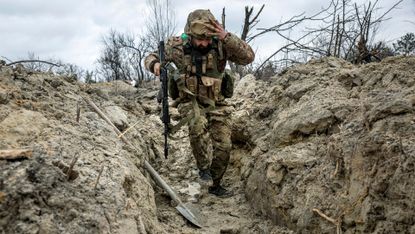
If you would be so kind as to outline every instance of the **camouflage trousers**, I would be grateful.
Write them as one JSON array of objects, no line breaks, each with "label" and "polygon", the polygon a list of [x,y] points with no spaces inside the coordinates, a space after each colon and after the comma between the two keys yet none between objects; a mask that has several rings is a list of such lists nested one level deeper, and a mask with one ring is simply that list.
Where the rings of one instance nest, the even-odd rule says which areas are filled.
[{"label": "camouflage trousers", "polygon": [[[214,185],[219,185],[228,165],[232,145],[231,138],[231,134],[230,115],[234,108],[230,106],[217,106],[214,110],[200,115],[199,118],[192,119],[188,124],[190,142],[193,154],[196,160],[197,166],[200,170],[210,169]],[[192,107],[192,103],[181,103],[177,108],[182,116],[189,114]]]}]

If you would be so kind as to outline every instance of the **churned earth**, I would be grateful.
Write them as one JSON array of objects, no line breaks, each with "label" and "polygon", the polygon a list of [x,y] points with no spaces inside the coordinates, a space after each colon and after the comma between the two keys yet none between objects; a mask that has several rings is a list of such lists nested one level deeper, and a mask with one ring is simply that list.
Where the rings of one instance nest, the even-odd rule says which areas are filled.
[{"label": "churned earth", "polygon": [[[236,194],[229,198],[218,198],[207,193],[207,185],[200,181],[187,137],[187,129],[183,128],[169,139],[170,154],[167,160],[163,155],[163,127],[160,117],[160,106],[156,103],[157,83],[148,83],[137,89],[121,81],[93,84],[78,83],[73,77],[62,77],[51,74],[31,72],[21,67],[0,66],[0,150],[27,150],[29,156],[18,159],[0,159],[0,233],[415,233],[415,155],[415,57],[390,57],[381,62],[357,66],[336,58],[323,58],[290,68],[263,82],[249,74],[238,81],[233,98],[227,101],[234,106],[231,161],[224,178],[224,184]],[[180,215],[166,192],[155,184],[142,165],[145,160],[149,161],[183,201],[191,203],[204,220],[202,229],[196,228]],[[84,101],[89,97],[111,120],[132,145],[126,145],[107,123]],[[179,113],[171,106],[172,120],[175,124]]]}]

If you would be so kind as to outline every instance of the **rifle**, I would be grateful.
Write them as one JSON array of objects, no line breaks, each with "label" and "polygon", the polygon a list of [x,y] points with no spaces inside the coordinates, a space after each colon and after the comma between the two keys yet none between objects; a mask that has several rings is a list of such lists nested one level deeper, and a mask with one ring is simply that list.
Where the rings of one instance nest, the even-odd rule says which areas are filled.
[{"label": "rifle", "polygon": [[168,139],[170,120],[169,110],[168,95],[168,81],[166,64],[165,57],[164,41],[160,41],[159,46],[159,57],[161,66],[160,67],[160,79],[162,87],[161,86],[162,94],[162,121],[164,125],[164,155],[167,160],[168,152]]}]

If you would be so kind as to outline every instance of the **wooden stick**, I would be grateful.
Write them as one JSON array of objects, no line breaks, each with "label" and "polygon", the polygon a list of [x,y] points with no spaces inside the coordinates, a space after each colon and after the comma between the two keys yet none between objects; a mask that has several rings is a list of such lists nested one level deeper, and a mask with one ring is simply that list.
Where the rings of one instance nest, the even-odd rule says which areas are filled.
[{"label": "wooden stick", "polygon": [[405,155],[404,147],[402,142],[402,138],[400,136],[399,138],[399,146],[401,147],[399,147],[402,154]]},{"label": "wooden stick", "polygon": [[118,135],[118,138],[122,137],[122,136],[128,132],[128,131],[134,127],[139,123],[141,122],[139,121],[137,121],[137,122],[128,128],[122,133]]},{"label": "wooden stick", "polygon": [[133,145],[124,137],[120,131],[105,114],[99,109],[91,99],[85,96],[83,96],[84,100],[92,107],[99,116],[111,126],[117,135],[121,135],[119,138],[125,142],[123,143],[125,143],[132,148],[137,150],[139,152],[141,151]]},{"label": "wooden stick", "polygon": [[342,232],[341,228],[341,224],[342,222],[340,218],[336,219],[334,219],[330,217],[329,217],[323,213],[323,212],[316,208],[314,208],[311,210],[315,212],[319,215],[336,226],[336,232],[337,234],[341,234]]},{"label": "wooden stick", "polygon": [[0,150],[0,160],[10,160],[23,159],[27,159],[32,157],[33,153],[34,152],[30,149],[13,149],[9,150]]},{"label": "wooden stick", "polygon": [[338,222],[334,219],[330,217],[329,217],[323,213],[323,212],[316,208],[314,208],[311,210],[315,212],[319,215],[328,221],[334,224],[335,225],[337,225]]},{"label": "wooden stick", "polygon": [[78,159],[78,155],[76,155],[72,160],[72,161],[69,167],[67,173],[66,171],[67,175],[67,178],[69,181],[70,177],[70,176],[74,166]]},{"label": "wooden stick", "polygon": [[76,122],[79,123],[80,115],[80,109],[79,100],[77,103],[76,115],[77,114],[76,118]]},{"label": "wooden stick", "polygon": [[94,187],[94,191],[96,189],[99,182],[99,180],[104,169],[104,165],[103,165],[100,170],[96,181]]}]

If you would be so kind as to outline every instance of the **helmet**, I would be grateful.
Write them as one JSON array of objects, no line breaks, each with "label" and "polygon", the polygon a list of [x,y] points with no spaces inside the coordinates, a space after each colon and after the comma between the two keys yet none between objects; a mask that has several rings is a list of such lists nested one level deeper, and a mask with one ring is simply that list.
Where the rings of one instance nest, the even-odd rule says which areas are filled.
[{"label": "helmet", "polygon": [[187,19],[187,21],[186,25],[184,29],[184,32],[192,37],[200,39],[211,38],[210,34],[208,33],[213,33],[212,26],[213,28],[212,21],[216,21],[216,20],[212,13],[208,10],[199,9],[190,13]]}]

